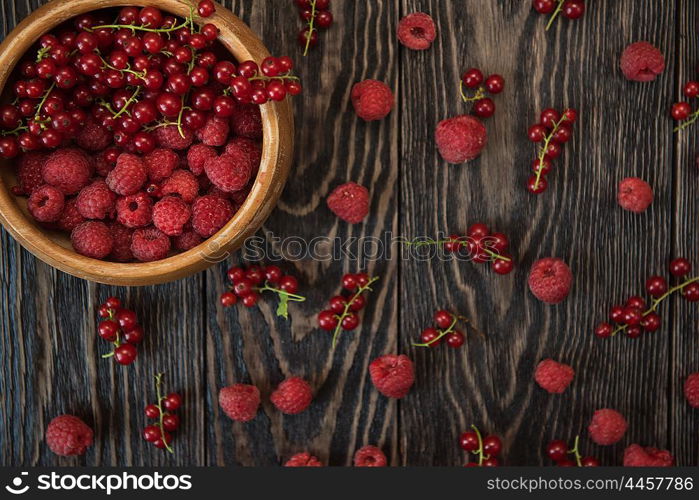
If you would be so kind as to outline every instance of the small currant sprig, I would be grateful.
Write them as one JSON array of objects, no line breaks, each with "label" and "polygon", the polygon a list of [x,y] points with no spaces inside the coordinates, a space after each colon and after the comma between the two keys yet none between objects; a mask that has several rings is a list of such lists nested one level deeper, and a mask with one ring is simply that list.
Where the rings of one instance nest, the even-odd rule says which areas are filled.
[{"label": "small currant sprig", "polygon": [[316,46],[318,42],[318,31],[321,29],[328,29],[333,23],[333,16],[329,9],[330,5],[330,0],[294,0],[300,14],[301,18],[307,25],[298,33],[298,43],[304,49],[303,56],[306,56],[311,48]]},{"label": "small currant sprig", "polygon": [[310,18],[308,21],[308,26],[305,31],[306,35],[306,41],[303,54],[304,58],[307,55],[310,47],[313,36],[317,31],[315,27],[315,20],[317,13],[316,6],[317,0],[310,0],[310,9],[311,11]]},{"label": "small currant sprig", "polygon": [[[699,117],[699,109],[693,111],[690,103],[686,101],[681,101],[673,104],[670,113],[673,120],[683,122],[674,128],[674,132],[676,133],[687,128],[696,122]],[[693,99],[699,96],[699,81],[692,80],[685,83],[683,89],[683,94],[689,99]]]},{"label": "small currant sprig", "polygon": [[438,310],[434,316],[434,321],[438,328],[430,327],[422,331],[421,336],[422,342],[412,344],[415,347],[429,348],[438,346],[446,336],[447,345],[453,348],[457,348],[463,345],[465,340],[463,333],[455,328],[460,320],[477,333],[479,336],[484,337],[484,334],[474,327],[468,318],[450,312],[446,310]]},{"label": "small currant sprig", "polygon": [[[489,118],[495,113],[495,104],[493,100],[485,95],[490,94],[500,94],[504,89],[505,80],[501,75],[495,74],[489,76],[484,81],[484,76],[481,70],[477,68],[470,68],[462,75],[460,83],[460,95],[463,102],[469,103],[473,103],[472,110],[475,115],[481,118]],[[464,88],[476,92],[472,95],[467,95]]]},{"label": "small currant sprig", "polygon": [[480,431],[477,426],[471,425],[471,431],[464,432],[460,437],[460,445],[462,449],[478,457],[476,462],[468,462],[466,466],[475,466],[479,467],[488,466],[498,466],[499,462],[497,458],[502,448],[502,444],[499,438],[494,435],[490,435],[483,438]]},{"label": "small currant sprig", "polygon": [[163,407],[163,403],[166,398],[162,393],[162,380],[165,373],[158,373],[155,377],[155,381],[157,402],[155,404],[159,412],[158,423],[157,425],[160,431],[161,438],[166,450],[171,453],[175,453],[169,443],[169,440],[165,438],[166,432],[164,425],[164,417],[166,413]]},{"label": "small currant sprig", "polygon": [[338,316],[338,323],[334,331],[332,341],[332,347],[335,347],[340,334],[343,328],[343,321],[352,314],[352,307],[363,293],[369,291],[373,291],[370,285],[379,280],[379,277],[371,277],[367,283],[359,286],[359,287],[352,297],[347,301],[342,312]]},{"label": "small currant sprig", "polygon": [[144,335],[143,328],[139,325],[135,312],[121,307],[121,301],[116,297],[110,297],[100,307],[98,313],[101,320],[98,326],[98,335],[104,340],[110,342],[113,346],[112,351],[101,356],[103,359],[114,358],[116,362],[122,365],[129,365],[135,361],[137,354],[137,345],[141,343]]},{"label": "small currant sprig", "polygon": [[280,289],[267,282],[266,281],[263,287],[255,288],[255,291],[261,294],[267,291],[275,293],[279,296],[279,303],[276,312],[277,316],[288,319],[288,306],[289,302],[305,302],[306,297]]},{"label": "small currant sprig", "polygon": [[174,392],[164,395],[162,390],[162,386],[164,373],[159,373],[155,375],[156,398],[156,403],[145,406],[145,415],[150,419],[158,419],[154,425],[148,425],[143,432],[143,438],[159,449],[165,449],[170,453],[174,453],[173,448],[169,445],[173,438],[170,432],[176,431],[180,425],[180,419],[178,415],[173,413],[181,407],[182,403],[182,398],[179,394]]},{"label": "small currant sprig", "polygon": [[539,14],[552,14],[546,26],[547,31],[550,29],[556,19],[561,15],[569,19],[578,19],[584,14],[585,8],[585,4],[583,0],[533,0],[533,7]]},{"label": "small currant sprig", "polygon": [[[580,437],[578,434],[575,438],[573,447],[568,450],[568,444],[562,440],[556,440],[552,441],[547,445],[546,452],[547,456],[555,462],[558,466],[569,467],[567,466],[588,467],[594,467],[599,466],[599,461],[595,458],[591,456],[587,456],[583,457],[580,451]],[[572,460],[566,457],[571,454],[574,460]]]},{"label": "small currant sprig", "polygon": [[563,123],[568,120],[565,113],[556,122],[555,120],[553,127],[545,137],[542,145],[539,149],[537,157],[538,163],[538,167],[535,173],[535,181],[533,187],[534,190],[538,190],[540,187],[541,178],[545,171],[545,167],[544,163],[549,150],[549,146],[551,143],[555,134]]},{"label": "small currant sprig", "polygon": [[138,102],[138,97],[141,91],[141,87],[137,86],[131,96],[127,100],[124,104],[122,108],[117,111],[113,109],[112,104],[103,99],[101,99],[98,101],[100,105],[109,111],[114,119],[118,118],[124,114],[130,115],[129,109],[133,103]]},{"label": "small currant sprig", "polygon": [[85,31],[92,32],[101,29],[110,29],[115,30],[128,29],[134,34],[138,31],[169,34],[185,28],[195,29],[194,18],[194,8],[190,6],[190,15],[182,21],[182,23],[168,27],[160,28],[151,28],[145,25],[121,24],[107,24],[90,27],[84,27]]},{"label": "small currant sprig", "polygon": [[548,183],[545,178],[551,168],[551,162],[561,154],[563,145],[572,138],[572,124],[577,120],[577,111],[572,108],[567,108],[561,113],[551,107],[541,111],[540,122],[531,126],[528,131],[529,140],[535,143],[544,143],[538,147],[537,157],[532,164],[533,175],[527,179],[527,190],[533,194],[540,194],[547,189]]}]

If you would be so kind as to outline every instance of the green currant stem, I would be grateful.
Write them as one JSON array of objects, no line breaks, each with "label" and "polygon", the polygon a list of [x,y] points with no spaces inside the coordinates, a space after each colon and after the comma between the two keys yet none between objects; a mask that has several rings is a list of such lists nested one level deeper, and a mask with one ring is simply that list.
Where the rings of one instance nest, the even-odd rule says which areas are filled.
[{"label": "green currant stem", "polygon": [[540,150],[538,156],[539,166],[536,173],[536,181],[534,185],[534,189],[538,188],[541,177],[543,174],[543,164],[548,147],[554,135],[557,131],[562,123],[568,119],[564,113],[562,117],[555,123],[553,128],[547,136],[546,136],[543,147]]},{"label": "green currant stem", "polygon": [[478,450],[475,452],[478,456],[478,465],[481,466],[484,459],[491,457],[487,456],[487,458],[484,454],[483,441],[481,434],[479,430],[476,426],[472,424],[471,427],[477,435],[478,441]]},{"label": "green currant stem", "polygon": [[693,112],[689,119],[686,120],[676,127],[674,128],[674,132],[676,133],[683,130],[687,128],[699,119],[699,110]]},{"label": "green currant stem", "polygon": [[429,347],[440,340],[445,336],[453,331],[454,331],[454,327],[460,318],[456,315],[452,315],[452,322],[448,328],[444,330],[438,330],[439,334],[436,338],[426,343],[413,343],[412,345],[415,347]]},{"label": "green currant stem", "polygon": [[581,461],[582,457],[579,451],[579,440],[580,436],[578,435],[577,435],[574,442],[574,446],[571,450],[567,450],[569,454],[574,454],[577,466],[579,467],[583,465],[582,464]]},{"label": "green currant stem", "polygon": [[41,47],[37,52],[37,56],[36,61],[37,63],[48,57],[48,56],[50,52],[50,47],[46,46],[47,47]]},{"label": "green currant stem", "polygon": [[0,135],[3,136],[14,135],[18,135],[20,132],[28,130],[28,127],[24,125],[19,125],[19,126],[12,130],[8,131],[0,131]]},{"label": "green currant stem", "polygon": [[311,17],[309,23],[309,29],[307,33],[306,39],[306,43],[303,55],[305,57],[308,53],[310,46],[310,41],[315,30],[315,17],[317,12],[316,9],[316,0],[312,0],[311,5]]},{"label": "green currant stem", "polygon": [[164,414],[164,410],[162,406],[162,402],[165,398],[162,394],[161,390],[162,378],[165,373],[159,373],[155,376],[156,382],[156,387],[157,403],[156,405],[159,411],[159,421],[158,425],[160,429],[162,439],[167,451],[171,453],[174,453],[171,447],[167,442],[165,438],[165,431],[163,422]]},{"label": "green currant stem", "polygon": [[103,63],[104,68],[113,70],[118,71],[122,73],[129,73],[134,75],[138,78],[143,79],[147,76],[147,69],[142,72],[135,71],[131,69],[130,65],[127,65],[127,67],[121,70],[111,65],[105,60],[101,56],[99,56]]},{"label": "green currant stem", "polygon": [[547,31],[549,30],[555,20],[562,10],[564,2],[564,0],[557,0],[558,4],[556,9],[549,20],[545,29]]},{"label": "green currant stem", "polygon": [[483,247],[482,250],[488,254],[494,260],[512,261],[511,260],[511,259],[507,257],[503,256],[498,253],[493,251],[486,247]]},{"label": "green currant stem", "polygon": [[281,296],[282,295],[288,297],[288,300],[296,302],[304,302],[306,299],[306,297],[296,294],[290,293],[280,289],[273,287],[266,283],[264,287],[260,288],[256,288],[256,292],[257,291],[261,293],[266,291],[270,291],[276,293]]},{"label": "green currant stem", "polygon": [[[335,348],[339,335],[341,331],[342,322],[347,315],[349,314],[352,303],[367,290],[371,291],[373,289],[369,287],[380,278],[378,277],[372,277],[367,284],[359,288],[357,291],[345,305],[342,314],[338,318],[338,324],[335,329],[333,336],[332,343],[332,347]],[[315,0],[312,4],[315,5]]]},{"label": "green currant stem", "polygon": [[41,112],[44,105],[48,97],[55,87],[57,83],[53,82],[49,88],[44,94],[37,108],[36,115],[35,113],[34,119],[39,122]]},{"label": "green currant stem", "polygon": [[474,102],[483,99],[485,96],[485,89],[482,87],[479,88],[474,96],[468,97],[464,92],[464,85],[462,80],[460,83],[460,93],[461,97],[464,102]]},{"label": "green currant stem", "polygon": [[128,109],[136,100],[141,91],[141,87],[139,85],[121,109],[115,114],[110,105],[108,108],[113,115],[113,118],[119,118],[122,114],[126,113],[130,115]]},{"label": "green currant stem", "polygon": [[299,77],[292,75],[281,75],[273,77],[269,77],[262,75],[258,75],[248,78],[248,81],[252,81],[261,80],[265,81],[280,80],[284,81],[285,80],[299,80]]},{"label": "green currant stem", "polygon": [[[651,305],[644,313],[643,311],[643,316],[656,311],[660,304],[671,295],[676,292],[682,289],[688,285],[695,282],[699,282],[699,276],[696,276],[674,287],[670,288],[662,295],[657,298],[653,298]],[[620,325],[610,334],[613,336],[622,331],[626,329],[629,325]]]},{"label": "green currant stem", "polygon": [[170,33],[186,27],[192,25],[193,21],[191,18],[191,13],[193,10],[190,6],[190,15],[183,23],[167,28],[151,28],[141,25],[141,26],[117,24],[112,24],[95,26],[91,28],[86,28],[86,31],[92,32],[98,29],[129,29],[133,34],[137,31],[141,31],[157,33]]}]

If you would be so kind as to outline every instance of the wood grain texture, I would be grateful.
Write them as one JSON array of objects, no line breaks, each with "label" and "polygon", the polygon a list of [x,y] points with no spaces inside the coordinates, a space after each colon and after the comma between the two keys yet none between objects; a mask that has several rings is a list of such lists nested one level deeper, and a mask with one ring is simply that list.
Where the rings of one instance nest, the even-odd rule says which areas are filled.
[{"label": "wood grain texture", "polygon": [[[464,232],[470,223],[482,221],[510,236],[518,267],[511,276],[496,276],[484,264],[368,258],[366,254],[339,262],[306,258],[281,264],[298,277],[308,302],[292,305],[290,322],[275,318],[273,299],[254,309],[218,307],[228,265],[245,260],[240,252],[206,272],[174,284],[134,289],[89,284],[58,272],[33,258],[3,231],[0,235],[0,355],[4,360],[0,380],[0,462],[4,464],[121,464],[273,465],[306,448],[332,465],[348,465],[357,447],[378,443],[394,465],[459,465],[465,461],[457,436],[472,423],[503,438],[503,462],[513,465],[549,464],[540,448],[551,438],[571,439],[580,433],[585,451],[609,464],[619,464],[624,446],[632,442],[671,449],[680,465],[699,464],[698,412],[689,408],[681,393],[685,376],[699,370],[698,339],[699,309],[677,298],[662,307],[662,330],[641,340],[595,340],[591,332],[611,305],[642,291],[646,276],[665,272],[669,258],[683,254],[699,264],[697,173],[694,159],[699,147],[695,129],[675,136],[667,112],[685,80],[696,77],[698,7],[690,0],[660,3],[613,0],[590,1],[583,20],[562,20],[545,33],[545,18],[532,12],[528,1],[481,1],[401,0],[397,2],[332,2],[336,25],[321,36],[319,49],[301,59],[294,39],[301,26],[290,0],[223,2],[254,29],[273,53],[294,55],[306,91],[295,99],[296,147],[292,175],[278,206],[259,234],[275,252],[291,248],[274,237],[335,238],[393,235],[434,237],[441,231]],[[481,158],[467,165],[447,166],[436,154],[432,135],[438,120],[469,111],[457,96],[460,72],[473,65],[506,77],[506,91],[495,98],[497,114],[486,122],[490,143]],[[549,177],[550,189],[538,198],[528,195],[523,186],[536,148],[526,140],[526,130],[547,106],[579,108],[581,116],[573,137]],[[136,366],[125,370],[98,358],[105,345],[96,339],[93,310],[109,294],[120,294],[142,317],[148,335]],[[332,353],[329,336],[316,328],[315,316],[338,290],[341,273],[364,268],[381,277],[364,313],[361,330],[345,335]],[[153,400],[152,374],[166,370],[168,387],[184,393],[183,430],[178,433],[174,457],[142,442],[143,407]],[[96,427],[98,445],[78,460],[59,459],[47,450],[41,436],[49,419],[62,412],[74,412]],[[370,360],[386,352],[405,352],[415,360],[417,383],[410,396],[392,403],[376,393],[366,373]],[[562,256],[572,267],[576,280],[570,297],[558,306],[544,306],[527,291],[526,278],[532,262],[544,256]],[[470,335],[463,349],[415,349],[411,344],[441,306],[469,316],[487,339]],[[397,107],[385,121],[367,124],[356,119],[348,99],[352,84],[367,77],[384,80],[397,91]],[[628,42],[649,39],[666,53],[667,71],[652,84],[626,82],[617,69],[619,55]],[[367,185],[372,194],[372,213],[366,225],[347,226],[325,208],[326,192],[348,179]],[[218,388],[237,382],[256,383],[263,393],[263,409],[251,424],[232,424],[217,407]],[[428,11],[439,25],[439,39],[428,52],[412,52],[397,44],[393,33],[399,17],[414,11]],[[296,417],[282,416],[268,403],[268,395],[281,380],[294,374],[308,378],[317,396],[310,410]],[[591,444],[585,430],[595,408],[614,407],[626,415],[631,426],[622,443],[608,448]],[[570,363],[576,370],[576,380],[564,394],[551,397],[532,384],[533,367],[546,356]],[[640,216],[621,211],[615,203],[616,183],[626,176],[640,176],[655,186],[656,202]],[[5,33],[40,2],[0,1]]]}]

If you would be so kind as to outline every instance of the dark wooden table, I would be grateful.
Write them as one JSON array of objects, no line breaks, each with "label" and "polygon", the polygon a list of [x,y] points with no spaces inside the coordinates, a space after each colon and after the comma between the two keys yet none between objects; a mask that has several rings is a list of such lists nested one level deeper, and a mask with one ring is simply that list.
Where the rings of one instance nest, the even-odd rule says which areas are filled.
[{"label": "dark wooden table", "polygon": [[[306,89],[295,101],[297,126],[295,167],[281,201],[260,234],[287,237],[435,236],[440,231],[464,232],[469,224],[480,220],[510,235],[518,268],[505,278],[472,263],[388,259],[367,259],[366,270],[382,278],[364,314],[361,331],[345,335],[333,353],[328,335],[317,329],[315,315],[338,289],[341,274],[364,267],[363,262],[305,260],[284,265],[300,278],[308,302],[292,309],[291,321],[276,319],[272,301],[253,309],[220,309],[217,298],[225,286],[225,269],[240,256],[186,280],[160,286],[127,289],[92,284],[58,272],[32,257],[3,231],[1,237],[0,342],[0,462],[4,465],[176,465],[270,465],[306,448],[333,465],[349,465],[355,449],[365,444],[380,444],[394,465],[459,465],[465,461],[457,436],[472,423],[503,438],[503,462],[513,465],[550,464],[541,451],[548,439],[581,436],[585,452],[599,457],[605,465],[620,464],[624,446],[634,442],[671,449],[681,466],[699,463],[699,412],[688,407],[681,393],[684,376],[699,369],[698,309],[675,297],[662,309],[663,329],[640,340],[595,340],[591,331],[612,304],[642,290],[646,276],[665,272],[669,258],[685,254],[698,266],[696,128],[674,136],[668,110],[684,81],[696,77],[698,4],[691,0],[663,2],[595,0],[580,21],[561,20],[545,33],[545,18],[531,11],[529,0],[333,1],[336,24],[321,36],[321,47],[303,59],[294,39],[301,26],[291,0],[224,2],[259,33],[273,53],[294,55]],[[507,89],[496,99],[497,115],[487,121],[490,144],[478,161],[449,167],[436,155],[433,134],[437,121],[467,111],[458,94],[459,75],[470,65],[505,75]],[[233,424],[217,407],[217,389],[235,382],[255,383],[265,395],[289,374],[305,376],[317,392],[312,407],[300,416],[282,417],[267,401],[253,423]],[[525,130],[547,106],[574,106],[582,112],[574,137],[550,176],[550,189],[540,197],[530,196],[523,187],[535,150]],[[99,358],[106,346],[96,335],[95,307],[114,293],[138,312],[148,333],[137,362],[127,369]],[[142,441],[143,407],[154,399],[152,375],[165,370],[168,386],[184,394],[183,426],[177,435],[172,456]],[[570,297],[557,307],[541,304],[527,291],[526,278],[531,262],[546,255],[564,257],[576,276]],[[61,460],[47,449],[42,436],[49,420],[59,413],[77,413],[96,429],[95,444],[83,458]],[[367,366],[374,357],[398,350],[415,360],[417,382],[411,394],[397,403],[380,396],[369,381]],[[415,349],[411,344],[441,306],[467,314],[488,338],[470,336],[464,348]],[[367,77],[383,80],[397,91],[398,106],[386,120],[373,123],[358,121],[348,101],[352,84]],[[630,83],[621,76],[617,59],[627,43],[643,39],[663,48],[668,68],[654,83]],[[334,218],[323,201],[330,188],[349,179],[369,187],[373,206],[367,224],[350,226]],[[414,52],[399,46],[394,35],[398,19],[413,11],[430,12],[439,26],[439,38],[430,51]],[[629,419],[629,429],[621,444],[602,448],[590,443],[585,430],[594,409],[616,407]],[[656,202],[641,216],[622,211],[615,203],[616,183],[625,176],[640,176],[655,186]],[[551,396],[533,384],[533,369],[544,356],[568,362],[576,369],[576,380],[563,395]],[[3,33],[42,1],[2,0]]]}]

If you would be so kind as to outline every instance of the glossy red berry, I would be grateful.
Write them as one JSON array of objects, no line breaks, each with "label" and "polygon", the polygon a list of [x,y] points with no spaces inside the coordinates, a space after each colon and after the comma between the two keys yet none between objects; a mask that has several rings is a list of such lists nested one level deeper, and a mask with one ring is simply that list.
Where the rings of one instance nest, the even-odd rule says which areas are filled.
[{"label": "glossy red berry", "polygon": [[539,178],[537,182],[537,175],[533,175],[528,178],[526,186],[528,191],[533,194],[540,194],[544,192],[548,188],[548,183],[546,179],[542,174]]},{"label": "glossy red berry", "polygon": [[626,304],[625,304],[627,308],[635,308],[643,310],[646,306],[646,302],[645,301],[642,297],[638,296],[632,296],[627,300]]},{"label": "glossy red berry", "polygon": [[446,335],[446,342],[449,347],[455,348],[459,348],[464,344],[465,340],[463,333],[457,330],[451,332]]},{"label": "glossy red berry", "polygon": [[251,292],[243,297],[241,301],[244,306],[250,308],[254,307],[258,302],[260,298],[260,297],[259,293],[255,292]]},{"label": "glossy red berry", "polygon": [[154,419],[159,417],[160,415],[160,411],[158,407],[154,404],[150,404],[145,407],[145,415],[149,418]]},{"label": "glossy red berry", "polygon": [[176,393],[169,393],[165,398],[162,404],[165,409],[169,411],[175,411],[180,407],[182,403],[182,399],[180,395]]},{"label": "glossy red berry", "polygon": [[690,104],[686,102],[679,102],[672,105],[671,111],[671,115],[673,119],[677,121],[681,121],[687,119],[692,112],[692,109]]},{"label": "glossy red berry", "polygon": [[651,312],[643,316],[640,324],[644,331],[649,332],[655,332],[660,328],[661,324],[661,319],[659,315],[655,312]]},{"label": "glossy red berry", "polygon": [[122,365],[128,365],[134,362],[137,356],[137,349],[131,344],[126,343],[115,348],[114,353],[114,358],[116,362]]},{"label": "glossy red berry", "polygon": [[485,87],[488,92],[492,94],[499,94],[504,90],[505,82],[504,78],[500,75],[494,74],[488,77],[485,82]]},{"label": "glossy red berry", "polygon": [[145,441],[153,443],[157,442],[161,437],[161,432],[159,427],[155,425],[150,425],[145,428],[143,432],[143,437]]},{"label": "glossy red berry", "polygon": [[690,273],[692,268],[691,264],[688,259],[684,258],[678,258],[671,261],[669,268],[671,274],[676,277],[681,277],[685,276]]},{"label": "glossy red berry", "polygon": [[603,322],[598,325],[595,329],[595,335],[600,338],[607,338],[611,336],[613,332],[613,327],[609,323]]},{"label": "glossy red berry", "polygon": [[479,441],[477,433],[473,431],[467,431],[462,433],[460,437],[460,445],[462,449],[468,452],[472,452],[479,449]]},{"label": "glossy red berry", "polygon": [[699,301],[699,282],[693,282],[684,286],[682,290],[682,294],[685,299],[690,302],[695,302]]},{"label": "glossy red berry", "polygon": [[332,331],[338,326],[339,320],[335,313],[331,310],[326,310],[319,313],[318,318],[318,323],[320,328],[327,331]]},{"label": "glossy red berry", "polygon": [[638,308],[632,307],[626,307],[624,311],[623,323],[632,326],[639,325],[643,317],[642,310]]},{"label": "glossy red berry", "polygon": [[483,81],[484,79],[483,73],[477,68],[471,68],[463,73],[462,78],[463,85],[471,89],[477,88]]},{"label": "glossy red berry", "polygon": [[555,0],[533,0],[532,6],[538,13],[543,14],[548,14],[552,12],[556,8],[556,4]]},{"label": "glossy red berry", "polygon": [[501,441],[498,436],[490,435],[483,438],[483,450],[486,455],[490,455],[491,457],[499,455],[501,451],[502,447]]},{"label": "glossy red berry", "polygon": [[568,451],[568,446],[566,442],[561,440],[553,440],[547,445],[546,449],[546,453],[549,458],[557,463],[566,458]]},{"label": "glossy red berry", "polygon": [[358,315],[353,312],[349,312],[342,320],[341,326],[343,330],[350,331],[355,329],[359,326],[360,320]]},{"label": "glossy red berry", "polygon": [[508,260],[498,258],[492,261],[492,268],[494,272],[501,275],[505,275],[510,273],[514,268],[514,263],[511,256],[505,254],[501,256],[508,258]]},{"label": "glossy red berry", "polygon": [[435,347],[443,343],[441,338],[438,339],[439,335],[440,335],[438,330],[434,328],[425,328],[421,333],[421,343],[428,345],[430,347]]},{"label": "glossy red berry", "polygon": [[694,98],[699,96],[699,82],[695,81],[689,81],[684,85],[683,90],[684,95],[689,98]]},{"label": "glossy red berry", "polygon": [[232,292],[226,292],[222,294],[220,298],[220,302],[223,307],[230,307],[234,306],[237,302],[237,296]]},{"label": "glossy red berry", "polygon": [[178,415],[172,414],[168,414],[163,416],[163,426],[166,431],[174,431],[178,428],[180,423],[180,419]]},{"label": "glossy red berry", "polygon": [[579,464],[583,467],[596,467],[600,465],[600,463],[598,459],[594,457],[588,456],[581,458],[581,464]]},{"label": "glossy red berry", "polygon": [[569,19],[577,19],[581,17],[584,13],[585,9],[585,3],[581,0],[566,0],[563,6],[563,16]]},{"label": "glossy red berry", "polygon": [[124,333],[124,340],[130,344],[135,345],[139,344],[142,342],[144,335],[144,329],[138,325],[129,331]]},{"label": "glossy red berry", "polygon": [[284,275],[280,280],[278,285],[280,289],[286,292],[291,294],[295,294],[298,290],[298,283],[297,279],[293,276],[289,275]]},{"label": "glossy red berry", "polygon": [[656,298],[661,296],[667,292],[668,286],[666,280],[662,277],[658,276],[654,276],[649,278],[646,282],[646,290],[648,294]]},{"label": "glossy red berry", "polygon": [[99,323],[98,328],[98,333],[101,338],[108,341],[112,342],[116,340],[119,330],[119,326],[117,322],[110,320],[106,320]]},{"label": "glossy red berry", "polygon": [[442,329],[446,329],[450,327],[454,319],[453,315],[449,311],[445,310],[439,310],[435,312],[433,319],[435,323],[438,327]]},{"label": "glossy red berry", "polygon": [[120,309],[116,314],[116,318],[122,330],[126,332],[132,330],[137,324],[137,317],[134,311],[124,309]]},{"label": "glossy red berry", "polygon": [[215,11],[215,7],[214,3],[210,0],[201,0],[198,4],[197,11],[200,16],[204,18],[210,17]]},{"label": "glossy red berry", "polygon": [[483,118],[489,118],[494,114],[495,110],[495,104],[493,100],[489,98],[484,98],[477,101],[473,106],[473,111],[476,116]]},{"label": "glossy red berry", "polygon": [[530,127],[528,131],[528,136],[530,141],[535,142],[539,142],[543,141],[546,137],[548,133],[546,127],[542,124],[535,124]]},{"label": "glossy red berry", "polygon": [[282,270],[278,266],[272,265],[267,265],[264,270],[265,278],[269,283],[276,284],[280,281],[283,275]]},{"label": "glossy red berry", "polygon": [[351,291],[355,291],[358,285],[356,275],[347,273],[342,278],[342,285],[346,290]]},{"label": "glossy red berry", "polygon": [[643,332],[642,326],[638,325],[633,325],[631,326],[627,326],[625,334],[626,332],[627,337],[632,338],[636,338],[640,337]]}]

